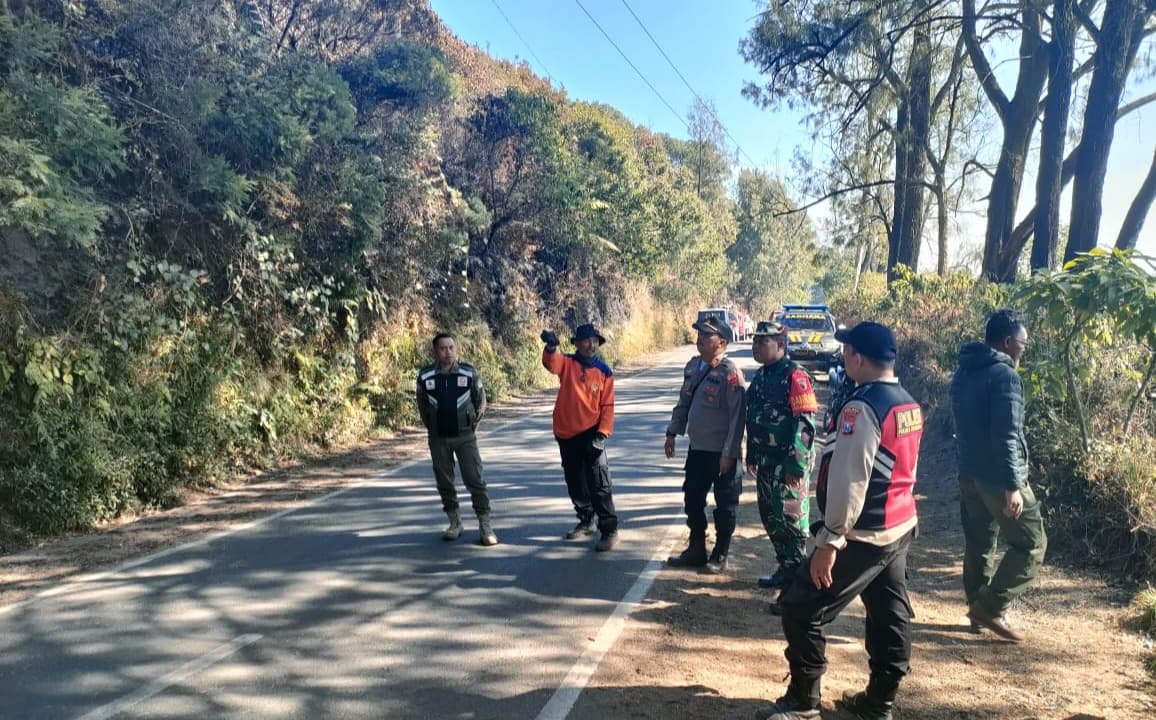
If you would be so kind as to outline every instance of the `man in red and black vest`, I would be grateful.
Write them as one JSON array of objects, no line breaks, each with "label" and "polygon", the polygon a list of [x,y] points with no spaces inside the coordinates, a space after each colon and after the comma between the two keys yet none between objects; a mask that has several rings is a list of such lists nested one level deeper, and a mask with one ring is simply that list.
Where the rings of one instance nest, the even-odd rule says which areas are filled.
[{"label": "man in red and black vest", "polygon": [[823,520],[815,525],[815,548],[780,601],[791,679],[786,694],[762,717],[777,720],[820,717],[820,680],[826,669],[824,628],[857,596],[866,607],[866,646],[871,675],[866,690],[844,696],[844,707],[864,720],[890,720],[899,683],[909,670],[912,612],[906,586],[906,557],[918,523],[913,492],[923,421],[920,407],[900,385],[893,371],[897,348],[892,331],[881,323],[865,322],[835,335],[844,345],[845,369],[858,386],[829,420],[818,472],[817,497]]}]

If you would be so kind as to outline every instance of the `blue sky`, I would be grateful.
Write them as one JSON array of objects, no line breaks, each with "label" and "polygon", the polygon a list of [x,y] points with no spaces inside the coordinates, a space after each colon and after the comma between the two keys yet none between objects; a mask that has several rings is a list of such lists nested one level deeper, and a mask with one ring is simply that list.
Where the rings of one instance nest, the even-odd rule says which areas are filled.
[{"label": "blue sky", "polygon": [[[539,75],[548,76],[574,99],[603,102],[618,109],[635,122],[678,137],[687,137],[686,126],[632,69],[582,9],[583,5],[670,105],[685,119],[694,97],[629,12],[623,0],[430,0],[432,7],[456,35],[499,58],[527,61]],[[788,179],[796,148],[807,154],[815,150],[797,111],[762,109],[740,95],[744,84],[759,79],[754,67],[743,62],[737,46],[753,24],[759,6],[752,0],[626,0],[697,94],[715,104],[719,117],[743,151],[738,163],[759,168]],[[1144,177],[1156,146],[1156,107],[1149,107],[1122,121],[1117,128],[1104,203],[1102,238],[1113,241],[1129,204]],[[1140,250],[1156,255],[1156,217],[1150,217],[1141,237]],[[982,237],[982,222],[974,217],[961,218],[963,233],[978,240]],[[1021,202],[1031,206],[1030,191]],[[1030,178],[1024,186],[1035,188]]]},{"label": "blue sky", "polygon": [[[432,7],[458,36],[500,58],[526,60],[539,75],[548,76],[574,99],[604,102],[622,111],[632,121],[685,139],[687,129],[623,59],[574,0],[496,0],[533,51],[533,55],[502,16],[493,0],[431,0]],[[780,165],[783,174],[789,172],[794,146],[810,142],[795,113],[763,111],[740,95],[744,82],[757,79],[757,73],[738,56],[738,42],[752,24],[757,10],[752,0],[627,0],[700,97],[714,102],[721,120],[757,166],[774,172]],[[695,97],[647,37],[621,0],[580,0],[584,6],[683,119]]]}]

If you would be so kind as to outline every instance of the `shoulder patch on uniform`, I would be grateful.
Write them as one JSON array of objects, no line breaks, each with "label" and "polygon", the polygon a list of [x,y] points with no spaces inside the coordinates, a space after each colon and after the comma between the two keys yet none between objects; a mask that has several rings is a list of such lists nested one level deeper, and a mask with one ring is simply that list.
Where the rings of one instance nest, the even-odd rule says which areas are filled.
[{"label": "shoulder patch on uniform", "polygon": [[810,376],[805,371],[796,370],[791,379],[788,393],[789,403],[793,414],[813,413],[818,411],[818,403]]},{"label": "shoulder patch on uniform", "polygon": [[896,412],[896,436],[901,437],[922,430],[923,424],[923,420],[921,410],[918,406],[907,408]]},{"label": "shoulder patch on uniform", "polygon": [[840,427],[840,433],[848,435],[853,433],[857,419],[861,413],[860,409],[856,407],[847,407],[842,412],[839,423]]}]

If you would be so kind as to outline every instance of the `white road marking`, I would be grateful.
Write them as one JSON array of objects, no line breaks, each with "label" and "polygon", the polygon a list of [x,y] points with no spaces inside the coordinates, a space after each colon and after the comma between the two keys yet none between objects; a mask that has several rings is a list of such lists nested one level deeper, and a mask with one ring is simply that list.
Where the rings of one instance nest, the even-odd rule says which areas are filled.
[{"label": "white road marking", "polygon": [[107,720],[160,693],[172,686],[228,657],[244,647],[261,639],[261,634],[244,634],[208,653],[185,664],[179,668],[153,681],[136,692],[98,708],[82,716],[77,720]]},{"label": "white road marking", "polygon": [[565,720],[606,654],[613,646],[623,631],[628,618],[646,596],[666,558],[681,534],[672,530],[683,526],[682,521],[672,525],[666,540],[651,558],[627,592],[604,623],[596,636],[571,669],[559,687],[536,717],[536,720]]}]

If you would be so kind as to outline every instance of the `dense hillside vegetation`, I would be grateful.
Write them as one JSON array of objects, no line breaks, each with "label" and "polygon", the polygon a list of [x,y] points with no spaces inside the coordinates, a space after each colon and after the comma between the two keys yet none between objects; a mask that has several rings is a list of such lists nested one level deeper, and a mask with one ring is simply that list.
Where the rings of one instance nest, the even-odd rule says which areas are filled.
[{"label": "dense hillside vegetation", "polygon": [[775,279],[775,294],[751,298],[764,305],[802,297],[812,278],[813,232],[804,218],[783,235],[770,213],[790,205],[780,184],[757,172],[743,175],[741,213],[729,194],[730,163],[711,135],[682,141],[635,125],[610,107],[574,101],[522,67],[496,61],[455,39],[420,0],[344,2],[133,0],[10,2],[0,5],[0,343],[0,502],[11,520],[40,532],[83,527],[135,507],[174,503],[183,488],[304,447],[345,442],[375,427],[411,421],[411,373],[426,357],[425,342],[439,327],[455,330],[498,394],[539,381],[535,339],[541,326],[594,321],[611,329],[614,354],[630,354],[681,337],[687,310],[701,302],[720,302],[741,286],[753,294],[772,272],[762,243],[799,246],[791,275]]}]

